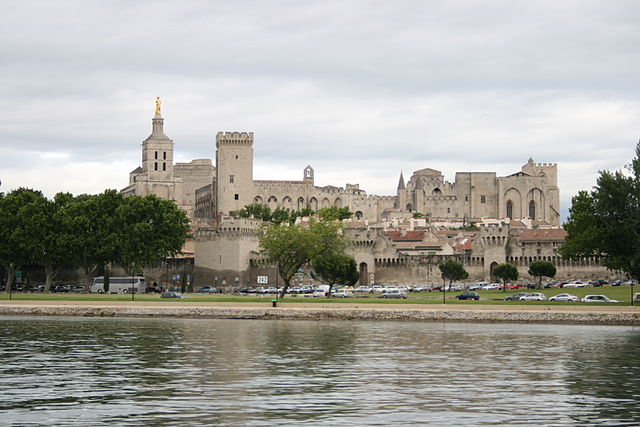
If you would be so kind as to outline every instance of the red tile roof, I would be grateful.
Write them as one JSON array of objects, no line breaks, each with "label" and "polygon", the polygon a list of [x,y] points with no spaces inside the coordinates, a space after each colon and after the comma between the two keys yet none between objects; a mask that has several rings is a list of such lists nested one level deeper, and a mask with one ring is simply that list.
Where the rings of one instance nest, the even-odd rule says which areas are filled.
[{"label": "red tile roof", "polygon": [[387,236],[394,241],[422,241],[425,235],[425,231],[421,230],[407,231],[401,231],[391,230],[386,232]]}]

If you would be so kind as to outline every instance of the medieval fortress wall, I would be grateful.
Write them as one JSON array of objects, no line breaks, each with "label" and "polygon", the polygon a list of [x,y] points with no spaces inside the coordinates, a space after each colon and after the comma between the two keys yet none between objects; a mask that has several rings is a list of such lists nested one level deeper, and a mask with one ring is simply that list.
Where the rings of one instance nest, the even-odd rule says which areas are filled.
[{"label": "medieval fortress wall", "polygon": [[[348,207],[365,227],[410,218],[419,213],[434,222],[470,224],[492,218],[514,221],[525,219],[557,228],[560,223],[559,190],[557,186],[557,165],[552,163],[536,163],[531,159],[516,172],[508,176],[498,177],[495,172],[457,172],[453,183],[447,182],[440,171],[428,168],[413,172],[406,184],[401,173],[395,196],[368,195],[358,184],[319,187],[315,185],[313,167],[305,166],[300,180],[253,180],[253,154],[254,134],[250,132],[219,132],[216,136],[215,164],[209,159],[197,159],[187,163],[174,163],[174,142],[164,134],[164,121],[158,107],[152,121],[152,134],[142,142],[142,165],[130,173],[129,185],[121,191],[125,194],[156,195],[176,202],[188,215],[195,227],[195,265],[205,283],[210,284],[213,277],[224,278],[227,283],[241,283],[252,280],[257,273],[251,262],[258,259],[257,221],[230,218],[229,214],[251,203],[259,203],[270,207],[297,210],[307,207],[316,210],[327,207]],[[375,273],[382,278],[412,282],[437,281],[437,259],[402,255],[396,244],[383,236],[380,226],[377,231],[366,230],[370,237],[354,240],[351,251],[359,263],[363,279]],[[561,264],[556,247],[536,247],[534,255],[508,232],[487,229],[480,233],[471,253],[461,257],[472,277],[484,280],[495,263],[511,261],[524,271],[531,258],[546,256]],[[603,271],[595,260],[592,264],[563,266],[564,271],[578,274],[582,271]]]}]

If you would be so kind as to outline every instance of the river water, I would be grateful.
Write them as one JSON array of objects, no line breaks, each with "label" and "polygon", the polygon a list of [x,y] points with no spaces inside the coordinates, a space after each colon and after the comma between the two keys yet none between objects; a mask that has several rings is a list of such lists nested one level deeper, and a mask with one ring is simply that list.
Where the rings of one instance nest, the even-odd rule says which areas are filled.
[{"label": "river water", "polygon": [[607,326],[393,322],[252,320],[0,317],[0,425],[236,425],[240,426],[307,425],[329,426],[448,425],[640,425],[640,328]]}]

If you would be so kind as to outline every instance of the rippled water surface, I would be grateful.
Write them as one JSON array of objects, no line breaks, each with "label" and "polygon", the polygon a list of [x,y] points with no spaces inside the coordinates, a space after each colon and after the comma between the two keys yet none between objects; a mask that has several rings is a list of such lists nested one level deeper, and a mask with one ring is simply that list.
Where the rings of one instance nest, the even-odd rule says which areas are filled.
[{"label": "rippled water surface", "polygon": [[640,425],[640,328],[548,325],[329,321],[262,321],[244,320],[53,318],[0,317],[0,425],[242,425],[261,426],[284,425],[475,425]]}]

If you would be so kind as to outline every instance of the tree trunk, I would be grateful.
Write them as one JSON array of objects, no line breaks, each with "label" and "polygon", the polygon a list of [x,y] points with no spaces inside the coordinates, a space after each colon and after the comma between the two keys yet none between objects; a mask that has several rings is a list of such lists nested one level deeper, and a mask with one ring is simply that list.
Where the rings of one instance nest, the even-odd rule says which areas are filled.
[{"label": "tree trunk", "polygon": [[50,263],[49,263],[45,265],[45,291],[47,292],[51,292],[52,290],[52,283],[59,270],[59,268],[54,268],[52,264]]},{"label": "tree trunk", "polygon": [[10,293],[12,285],[13,285],[14,281],[15,274],[19,266],[13,263],[8,263],[4,265],[7,274],[6,281],[6,286],[5,291],[6,293]]}]

